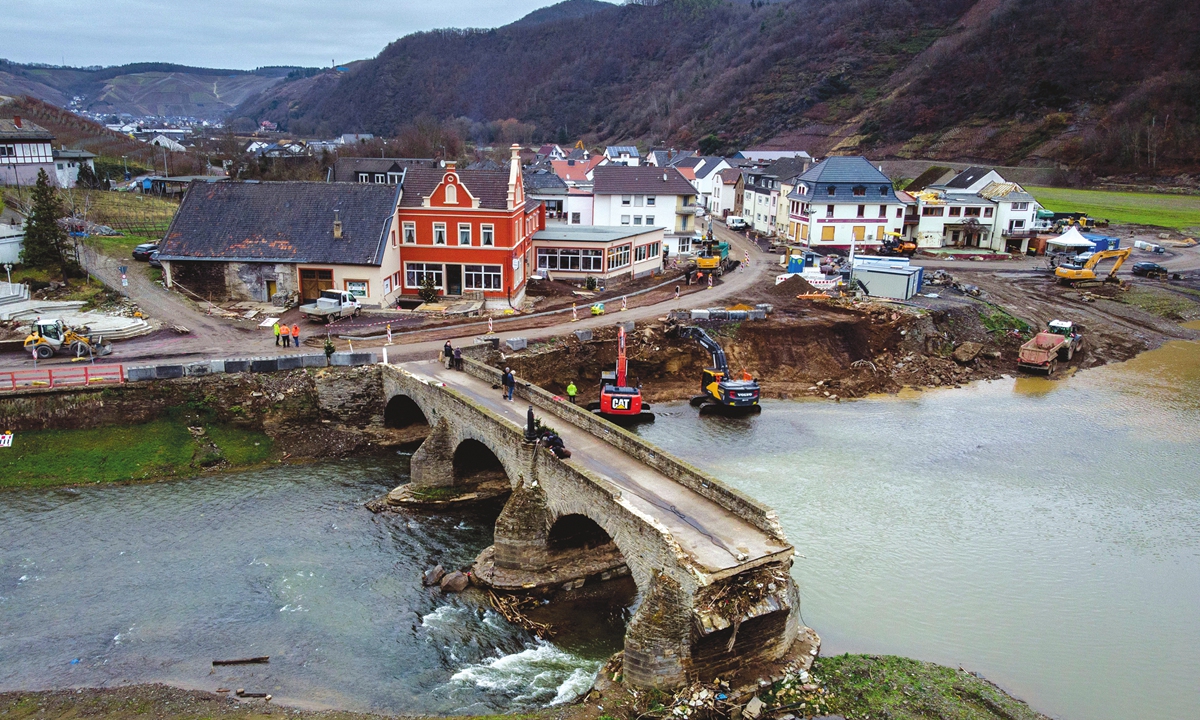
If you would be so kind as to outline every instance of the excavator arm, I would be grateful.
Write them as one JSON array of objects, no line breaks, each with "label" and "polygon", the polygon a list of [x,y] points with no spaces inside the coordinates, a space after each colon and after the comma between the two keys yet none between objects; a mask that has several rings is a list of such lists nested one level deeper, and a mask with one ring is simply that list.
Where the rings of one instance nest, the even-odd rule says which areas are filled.
[{"label": "excavator arm", "polygon": [[714,369],[728,375],[728,367],[726,355],[722,347],[715,341],[701,328],[693,326],[685,326],[680,328],[679,333],[681,337],[695,340],[701,344],[705,349],[709,351],[712,357]]}]

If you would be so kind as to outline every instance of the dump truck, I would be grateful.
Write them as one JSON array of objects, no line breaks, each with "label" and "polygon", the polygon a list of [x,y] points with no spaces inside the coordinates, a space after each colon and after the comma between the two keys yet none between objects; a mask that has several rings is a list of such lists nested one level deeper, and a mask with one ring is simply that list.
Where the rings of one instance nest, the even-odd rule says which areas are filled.
[{"label": "dump truck", "polygon": [[30,334],[25,338],[23,345],[26,352],[35,353],[39,359],[47,359],[57,354],[67,352],[77,357],[95,357],[107,355],[112,352],[111,343],[105,343],[102,338],[92,336],[86,326],[79,331],[67,327],[62,319],[46,319],[38,318],[32,325]]},{"label": "dump truck", "polygon": [[348,291],[323,290],[314,302],[302,305],[299,309],[302,315],[307,319],[314,322],[327,323],[346,317],[357,316],[361,311],[361,305],[356,297]]},{"label": "dump truck", "polygon": [[1018,361],[1018,368],[1026,371],[1045,372],[1048,376],[1054,374],[1058,361],[1069,362],[1077,351],[1081,350],[1083,339],[1073,322],[1060,320],[1052,320],[1048,323],[1047,330],[1041,332],[1020,347]]}]

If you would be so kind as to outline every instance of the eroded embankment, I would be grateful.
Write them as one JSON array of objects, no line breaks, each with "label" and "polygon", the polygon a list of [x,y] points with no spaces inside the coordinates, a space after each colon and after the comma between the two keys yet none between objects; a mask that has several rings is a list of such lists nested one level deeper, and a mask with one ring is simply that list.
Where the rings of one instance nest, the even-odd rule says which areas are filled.
[{"label": "eroded embankment", "polygon": [[[722,346],[734,371],[747,370],[762,382],[765,397],[786,398],[805,396],[853,397],[911,387],[954,385],[1013,371],[1019,341],[1001,329],[988,330],[978,306],[968,303],[947,309],[923,310],[870,302],[845,305],[805,303],[806,308],[777,312],[766,320],[737,323],[701,323]],[[701,369],[711,362],[711,356],[697,343],[675,337],[671,322],[657,322],[638,327],[627,339],[630,381],[641,386],[650,401],[683,400],[697,393]],[[573,379],[583,400],[595,400],[601,371],[613,370],[617,352],[615,327],[596,331],[592,340],[584,343],[571,335],[504,357],[519,376],[560,394]]]}]

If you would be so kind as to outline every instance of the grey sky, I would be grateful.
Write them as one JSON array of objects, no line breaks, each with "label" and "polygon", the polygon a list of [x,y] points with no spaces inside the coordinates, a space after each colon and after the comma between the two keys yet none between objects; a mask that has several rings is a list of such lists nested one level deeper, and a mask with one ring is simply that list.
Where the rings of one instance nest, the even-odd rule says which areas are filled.
[{"label": "grey sky", "polygon": [[334,58],[339,63],[376,56],[388,43],[412,32],[447,27],[495,27],[509,23],[537,8],[554,4],[555,0],[5,0],[1,1],[5,39],[0,44],[0,57],[16,62],[65,63],[72,66],[111,65],[148,61],[169,62],[198,66],[247,69],[268,65],[327,66]]}]

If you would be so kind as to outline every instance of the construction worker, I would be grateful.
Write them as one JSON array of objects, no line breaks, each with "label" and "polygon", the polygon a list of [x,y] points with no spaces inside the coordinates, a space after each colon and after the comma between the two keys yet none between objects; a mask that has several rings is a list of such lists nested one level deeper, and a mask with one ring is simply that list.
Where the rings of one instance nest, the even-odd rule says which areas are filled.
[{"label": "construction worker", "polygon": [[280,346],[281,342],[281,334],[280,325],[277,319],[273,325],[273,329],[275,341],[275,346]]},{"label": "construction worker", "polygon": [[292,324],[291,329],[291,335],[294,346],[298,348],[300,344],[300,329],[297,322]]},{"label": "construction worker", "polygon": [[280,326],[280,332],[283,342],[283,347],[287,348],[290,347],[290,327],[285,323]]},{"label": "construction worker", "polygon": [[570,402],[573,404],[576,404],[577,387],[572,380],[566,388],[566,392]]},{"label": "construction worker", "polygon": [[677,300],[680,298],[680,286],[676,284],[674,293],[675,295],[674,299]]}]

